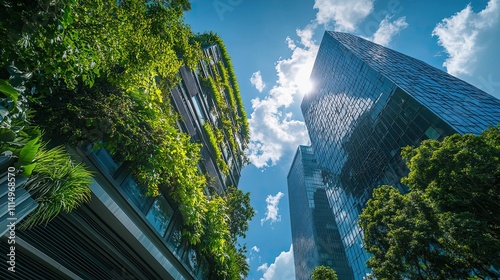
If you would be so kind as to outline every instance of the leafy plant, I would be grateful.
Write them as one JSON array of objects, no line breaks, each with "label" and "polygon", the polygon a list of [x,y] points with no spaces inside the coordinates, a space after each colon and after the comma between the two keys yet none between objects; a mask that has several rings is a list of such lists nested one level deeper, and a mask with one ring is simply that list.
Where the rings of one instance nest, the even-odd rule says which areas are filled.
[{"label": "leafy plant", "polygon": [[405,147],[402,151],[402,156],[407,162],[410,173],[400,181],[410,187],[410,193],[402,194],[392,186],[383,186],[374,190],[373,196],[360,216],[360,226],[363,228],[365,247],[372,256],[368,261],[368,266],[373,269],[373,275],[379,279],[464,279],[475,278],[496,279],[500,277],[500,221],[499,217],[500,185],[500,127],[491,127],[476,136],[471,134],[447,136],[442,142],[434,140],[423,141],[419,147]]},{"label": "leafy plant", "polygon": [[336,272],[331,268],[327,266],[317,266],[313,271],[312,276],[312,280],[338,280],[338,278]]},{"label": "leafy plant", "polygon": [[21,229],[28,229],[41,224],[46,224],[57,216],[61,211],[70,212],[85,202],[89,201],[92,193],[88,187],[92,181],[92,175],[81,163],[75,164],[64,149],[60,146],[47,150],[46,145],[42,145],[36,155],[34,161],[36,165],[32,175],[24,185],[24,188],[28,191],[38,204],[38,206],[28,217],[24,219],[21,225]]},{"label": "leafy plant", "polygon": [[17,62],[20,69],[32,71],[34,77],[31,84],[37,86],[39,94],[50,95],[52,88],[60,86],[61,81],[66,87],[73,89],[80,84],[93,86],[97,78],[104,77],[127,90],[141,88],[153,97],[161,99],[156,82],[157,76],[167,80],[175,81],[179,67],[184,64],[195,66],[200,56],[200,50],[189,27],[183,21],[183,10],[190,8],[186,1],[88,1],[90,0],[16,2],[8,0],[0,5],[0,13],[4,16],[0,33],[5,40],[0,57],[0,65],[7,65],[13,60]]},{"label": "leafy plant", "polygon": [[224,160],[222,152],[220,150],[219,146],[221,137],[217,137],[216,134],[209,123],[205,122],[203,126],[206,133],[209,139],[209,141],[212,147],[212,150],[215,152],[217,165],[221,168],[221,171],[226,175],[230,174],[229,173],[229,167],[225,161]]},{"label": "leafy plant", "polygon": [[[0,92],[7,96],[6,97],[11,99],[15,105],[17,104],[18,96],[18,92],[10,85],[8,81],[4,80],[0,80]],[[5,110],[5,107],[2,106],[2,108],[0,108],[1,109]],[[3,118],[3,113],[2,116]]]},{"label": "leafy plant", "polygon": [[28,177],[30,176],[33,170],[36,166],[36,163],[33,163],[36,155],[39,150],[41,144],[40,141],[40,136],[38,136],[33,139],[27,142],[21,149],[19,154],[18,159],[15,165],[18,169],[21,167],[23,171],[22,175]]},{"label": "leafy plant", "polygon": [[[207,178],[199,172],[200,144],[192,142],[189,136],[177,128],[177,116],[168,99],[171,87],[179,82],[178,69],[183,64],[194,70],[201,57],[201,41],[184,22],[183,11],[190,9],[189,1],[182,0],[126,1],[91,1],[87,0],[19,1],[6,0],[0,4],[0,13],[4,16],[0,24],[0,34],[5,40],[0,53],[0,67],[15,61],[20,70],[31,73],[32,77],[24,86],[30,92],[24,96],[15,94],[4,82],[0,82],[2,125],[0,129],[1,148],[8,147],[17,154],[23,153],[18,163],[27,173],[32,172],[28,182],[30,191],[41,205],[22,225],[27,228],[50,221],[61,211],[70,211],[89,198],[87,186],[90,176],[83,166],[74,164],[68,157],[64,157],[59,146],[54,151],[45,149],[37,124],[45,131],[45,137],[74,146],[99,142],[119,160],[130,162],[136,180],[153,196],[161,192],[168,192],[176,203],[184,221],[183,234],[190,244],[195,245],[217,264],[217,276],[226,273],[227,279],[239,278],[249,272],[243,248],[237,248],[235,239],[245,227],[246,212],[232,216],[226,211],[238,211],[237,199],[229,203],[226,197],[210,197],[206,195]],[[221,48],[227,69],[219,65],[223,77],[216,77],[214,85],[220,89],[221,123],[214,127],[212,140],[218,161],[224,173],[228,174],[229,170],[218,147],[227,137],[233,153],[237,147],[234,135],[242,135],[243,148],[248,142],[248,125],[237,83],[228,54],[220,38],[214,37]],[[28,98],[35,113],[33,126],[29,122]],[[53,158],[53,165],[44,158]],[[57,161],[62,168],[54,169]]]},{"label": "leafy plant", "polygon": [[250,193],[245,193],[241,190],[235,187],[229,186],[226,194],[225,199],[227,205],[229,217],[228,223],[230,230],[233,244],[237,242],[238,237],[246,237],[245,233],[248,231],[248,224],[255,214],[255,211],[250,202]]},{"label": "leafy plant", "polygon": [[222,59],[225,65],[227,65],[227,70],[229,77],[229,82],[233,89],[234,97],[236,100],[237,107],[236,108],[239,116],[238,120],[238,124],[245,137],[244,137],[243,141],[247,144],[249,140],[250,131],[246,114],[240,92],[234,69],[230,57],[223,41],[218,35],[212,32],[207,32],[209,33],[199,34],[195,39],[200,42],[202,46],[207,46],[215,44],[219,46],[222,55]]},{"label": "leafy plant", "polygon": [[41,133],[39,129],[29,124],[27,117],[29,114],[26,99],[22,94],[22,89],[19,90],[11,86],[9,82],[5,80],[0,80],[0,92],[6,97],[0,97],[0,151],[9,150],[15,154],[18,158],[15,164],[16,168],[21,168],[23,171],[22,175],[29,177],[36,164],[32,163],[40,145],[40,141]]},{"label": "leafy plant", "polygon": [[46,150],[46,144],[41,140],[42,134],[39,128],[34,126],[29,123],[28,107],[26,98],[22,95],[25,75],[24,77],[16,68],[10,68],[11,72],[15,72],[14,78],[19,78],[19,88],[14,88],[6,80],[0,80],[0,90],[6,97],[0,97],[0,108],[7,108],[0,123],[0,147],[11,151],[18,158],[14,165],[22,171],[22,175],[30,178],[23,186],[40,205],[26,218],[22,221],[21,228],[30,228],[39,224],[45,224],[54,218],[62,211],[69,212],[90,198],[90,190],[88,186],[91,182],[91,174],[80,164],[74,165],[68,153],[60,146],[50,150]]}]

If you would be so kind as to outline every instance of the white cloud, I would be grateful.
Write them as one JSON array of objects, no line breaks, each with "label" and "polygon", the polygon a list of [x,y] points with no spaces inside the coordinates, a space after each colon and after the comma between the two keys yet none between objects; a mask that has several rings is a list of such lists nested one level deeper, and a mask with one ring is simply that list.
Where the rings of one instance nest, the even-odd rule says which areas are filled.
[{"label": "white cloud", "polygon": [[251,249],[256,252],[258,252],[256,253],[260,252],[260,250],[257,246],[253,246]]},{"label": "white cloud", "polygon": [[[286,154],[294,154],[298,145],[309,143],[307,129],[304,122],[296,119],[292,112],[297,112],[303,95],[313,89],[313,85],[309,79],[316,55],[319,47],[313,39],[317,27],[322,24],[327,25],[333,23],[338,31],[355,31],[358,24],[366,18],[373,10],[373,0],[315,0],[314,8],[318,10],[315,20],[304,28],[296,30],[299,41],[292,40],[289,36],[285,41],[292,53],[290,58],[278,60],[275,67],[278,78],[265,97],[252,99],[252,105],[253,111],[250,116],[249,121],[251,139],[248,150],[248,158],[258,169],[274,165]],[[379,43],[388,44],[391,38],[407,25],[404,17],[391,22],[387,16],[380,24],[379,29],[373,37]],[[259,90],[259,85],[262,78],[259,71],[252,75],[252,83]]]},{"label": "white cloud", "polygon": [[260,168],[276,164],[284,153],[293,153],[297,146],[308,142],[308,135],[304,122],[294,119],[289,106],[300,101],[302,96],[310,89],[309,77],[314,63],[318,47],[312,39],[315,26],[309,26],[302,30],[296,30],[301,42],[296,42],[290,38],[285,39],[292,54],[289,59],[280,59],[275,66],[278,78],[275,85],[270,89],[266,97],[252,99],[252,105],[253,111],[249,119],[250,131],[252,136],[248,151],[248,156],[250,160],[256,167]]},{"label": "white cloud", "polygon": [[316,17],[316,21],[320,24],[327,24],[334,21],[336,31],[343,31],[352,32],[356,30],[356,26],[370,14],[373,10],[373,0],[315,0],[314,8],[318,10]]},{"label": "white cloud", "polygon": [[396,20],[392,22],[390,20],[390,16],[386,16],[380,23],[379,27],[372,37],[371,40],[376,43],[384,46],[388,46],[393,37],[398,34],[401,30],[405,29],[408,25],[405,17],[401,17]]},{"label": "white cloud", "polygon": [[[438,44],[443,47],[449,56],[443,64],[449,73],[455,75],[472,75],[479,61],[478,56],[485,48],[483,43],[487,42],[490,36],[484,36],[493,30],[495,25],[498,24],[499,10],[498,0],[490,0],[487,5],[482,11],[475,13],[469,3],[463,10],[448,18],[443,19],[433,30],[432,35],[438,37]],[[498,37],[498,34],[493,34],[494,37]]]},{"label": "white cloud", "polygon": [[268,270],[268,268],[269,268],[267,263],[265,263],[261,265],[257,268],[257,271],[262,271],[264,272]]},{"label": "white cloud", "polygon": [[281,192],[278,192],[275,196],[269,195],[267,196],[266,201],[267,205],[266,216],[265,218],[261,219],[261,225],[265,224],[263,223],[270,220],[271,224],[278,221],[281,221],[281,215],[278,214],[279,210],[278,206],[280,199],[285,195]]},{"label": "white cloud", "polygon": [[293,254],[293,245],[291,245],[289,251],[285,252],[283,250],[271,265],[264,263],[263,265],[259,266],[257,270],[263,272],[263,276],[261,280],[295,280],[295,272]]},{"label": "white cloud", "polygon": [[253,73],[250,79],[251,84],[260,92],[262,92],[266,85],[263,81],[262,78],[260,70],[254,73]]}]

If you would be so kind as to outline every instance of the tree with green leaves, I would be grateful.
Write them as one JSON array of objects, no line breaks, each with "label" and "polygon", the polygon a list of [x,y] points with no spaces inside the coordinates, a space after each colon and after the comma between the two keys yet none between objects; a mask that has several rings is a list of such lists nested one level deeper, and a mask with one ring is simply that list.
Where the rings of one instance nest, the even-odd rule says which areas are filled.
[{"label": "tree with green leaves", "polygon": [[478,136],[470,134],[448,136],[441,142],[434,140],[424,140],[418,148],[406,147],[401,152],[411,172],[400,181],[410,187],[410,193],[402,194],[391,186],[383,186],[374,190],[373,196],[360,216],[360,225],[363,229],[366,249],[372,256],[367,263],[376,278],[411,279],[463,279],[474,277],[497,279],[500,275],[500,127],[491,127]]},{"label": "tree with green leaves", "polygon": [[228,213],[229,217],[229,222],[228,220],[232,240],[235,243],[238,237],[246,237],[245,233],[248,231],[248,224],[255,214],[255,210],[253,208],[250,203],[250,193],[245,193],[241,190],[237,188],[233,187],[229,187],[226,195],[225,200],[227,204]]},{"label": "tree with green leaves", "polygon": [[[206,220],[207,227],[204,242],[212,242],[210,246],[217,249],[210,251],[210,256],[215,259],[214,270],[209,279],[244,279],[248,274],[249,270],[249,266],[246,260],[247,249],[245,244],[241,246],[238,242],[239,237],[245,238],[245,233],[248,229],[248,223],[256,213],[250,203],[250,198],[249,193],[245,193],[240,189],[233,187],[229,187],[224,197],[217,197],[210,200]],[[214,252],[220,252],[220,254],[214,254]]]},{"label": "tree with green leaves", "polygon": [[[443,246],[439,241],[439,236],[443,235],[437,218],[430,204],[421,193],[413,191],[406,195],[401,194],[398,190],[390,186],[382,186],[374,190],[372,198],[360,216],[360,224],[364,232],[365,249],[372,255],[366,264],[372,269],[373,275],[378,279],[452,279],[461,278],[467,275],[462,268],[463,263],[459,262],[446,253]],[[453,270],[448,264],[454,264]]]},{"label": "tree with green leaves", "polygon": [[331,268],[327,266],[318,266],[313,270],[312,275],[312,280],[338,280],[338,278],[336,272]]},{"label": "tree with green leaves", "polygon": [[241,246],[238,242],[238,237],[245,237],[245,233],[248,229],[248,223],[255,214],[254,210],[250,203],[249,193],[245,193],[239,189],[234,187],[229,187],[225,196],[220,196],[216,195],[210,199],[207,205],[207,212],[205,218],[205,232],[202,244],[205,249],[208,256],[213,262],[213,271],[209,279],[244,279],[249,271],[249,266],[246,260],[246,245]]}]

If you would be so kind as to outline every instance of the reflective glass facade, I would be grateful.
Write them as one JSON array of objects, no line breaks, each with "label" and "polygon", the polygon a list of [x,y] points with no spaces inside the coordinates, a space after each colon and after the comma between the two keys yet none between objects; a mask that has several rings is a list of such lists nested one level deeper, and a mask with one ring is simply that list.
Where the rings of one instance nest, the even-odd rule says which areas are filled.
[{"label": "reflective glass facade", "polygon": [[374,188],[382,184],[391,184],[406,192],[406,187],[399,183],[400,178],[406,174],[407,170],[400,156],[401,147],[408,145],[417,145],[424,139],[441,139],[453,133],[479,133],[488,126],[496,126],[500,121],[500,101],[475,87],[421,61],[346,33],[325,32],[311,76],[316,89],[303,98],[302,110],[319,167],[322,171],[322,180],[327,185],[326,191],[355,279],[361,279],[369,272],[365,264],[368,256],[363,247],[361,230],[358,226],[358,217]]},{"label": "reflective glass facade", "polygon": [[323,265],[332,267],[337,273],[340,280],[348,280],[353,279],[353,274],[346,257],[343,244],[332,212],[330,208],[323,181],[321,171],[317,166],[312,147],[299,146],[287,178],[288,185],[293,247],[296,279],[301,280],[310,279],[312,272],[316,266]]}]

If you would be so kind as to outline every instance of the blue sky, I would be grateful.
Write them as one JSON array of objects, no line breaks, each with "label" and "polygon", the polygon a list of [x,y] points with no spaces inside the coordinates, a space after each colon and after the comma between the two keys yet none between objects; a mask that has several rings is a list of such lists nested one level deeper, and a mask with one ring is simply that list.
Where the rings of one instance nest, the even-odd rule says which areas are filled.
[{"label": "blue sky", "polygon": [[300,103],[303,96],[311,86],[308,79],[320,41],[325,30],[336,30],[356,34],[419,59],[461,78],[495,96],[500,99],[500,54],[500,0],[465,1],[461,0],[446,1],[352,0],[267,0],[192,0],[192,10],[186,14],[186,21],[195,32],[212,31],[218,33],[225,42],[237,75],[252,134],[249,155],[253,163],[244,169],[239,187],[251,193],[252,204],[257,213],[251,222],[246,241],[249,252],[250,273],[248,279],[294,279],[286,176],[298,144],[309,143],[306,129],[300,111]]}]

